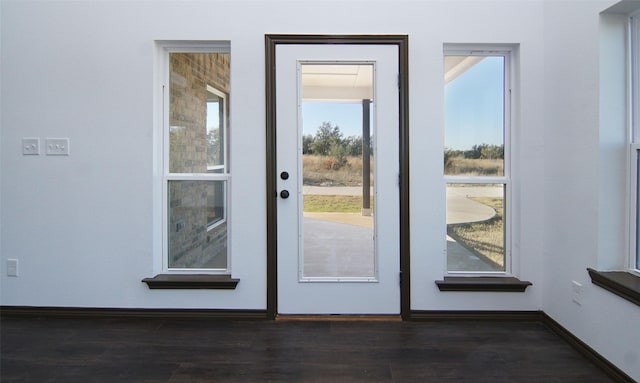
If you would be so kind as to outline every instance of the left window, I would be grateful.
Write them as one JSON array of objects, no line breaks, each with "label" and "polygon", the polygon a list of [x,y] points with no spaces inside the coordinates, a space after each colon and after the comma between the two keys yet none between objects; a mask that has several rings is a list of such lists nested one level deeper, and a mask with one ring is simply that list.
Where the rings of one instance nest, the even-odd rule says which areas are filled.
[{"label": "left window", "polygon": [[167,44],[162,51],[164,64],[163,73],[163,174],[162,178],[163,212],[163,267],[164,271],[228,273],[230,269],[228,221],[228,191],[231,178],[229,155],[230,45],[227,41],[213,43]]}]

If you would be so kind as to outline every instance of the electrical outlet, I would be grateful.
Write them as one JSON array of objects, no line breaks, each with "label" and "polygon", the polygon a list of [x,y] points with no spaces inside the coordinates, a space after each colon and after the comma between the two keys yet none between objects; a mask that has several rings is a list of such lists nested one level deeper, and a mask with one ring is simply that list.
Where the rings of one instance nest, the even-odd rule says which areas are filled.
[{"label": "electrical outlet", "polygon": [[18,275],[18,260],[16,259],[7,259],[6,265],[7,267],[7,276],[12,277],[17,277]]},{"label": "electrical outlet", "polygon": [[572,301],[577,304],[580,305],[582,304],[581,300],[582,296],[583,285],[580,283],[576,281],[572,281]]},{"label": "electrical outlet", "polygon": [[39,138],[30,138],[26,137],[22,139],[22,154],[25,155],[39,155],[40,153],[40,142]]},{"label": "electrical outlet", "polygon": [[47,138],[45,143],[46,147],[46,155],[64,155],[68,156],[70,153],[70,143],[68,138]]}]

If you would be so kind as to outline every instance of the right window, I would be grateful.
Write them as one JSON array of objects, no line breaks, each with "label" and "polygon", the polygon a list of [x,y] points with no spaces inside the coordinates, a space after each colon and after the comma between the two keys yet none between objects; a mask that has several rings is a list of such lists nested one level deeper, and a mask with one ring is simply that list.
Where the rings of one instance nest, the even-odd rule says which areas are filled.
[{"label": "right window", "polygon": [[630,108],[631,114],[630,133],[629,135],[631,143],[630,148],[630,189],[631,220],[630,225],[631,229],[631,244],[630,269],[640,274],[640,47],[640,12],[637,12],[630,17],[630,34],[631,80],[630,89],[631,87]]},{"label": "right window", "polygon": [[503,48],[468,46],[463,48],[455,46],[444,46],[444,80],[445,108],[444,177],[446,189],[446,215],[447,271],[451,273],[510,273],[509,209],[510,205],[510,149],[509,145],[510,87],[510,66],[511,50]]}]

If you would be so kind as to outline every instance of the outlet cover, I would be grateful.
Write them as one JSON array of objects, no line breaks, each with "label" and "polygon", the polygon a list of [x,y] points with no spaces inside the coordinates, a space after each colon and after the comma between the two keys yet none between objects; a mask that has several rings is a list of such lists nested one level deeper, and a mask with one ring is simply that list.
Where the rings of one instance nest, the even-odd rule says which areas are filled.
[{"label": "outlet cover", "polygon": [[22,139],[22,154],[25,155],[39,155],[40,153],[40,140],[41,139],[37,138],[26,137]]},{"label": "outlet cover", "polygon": [[582,296],[583,285],[580,283],[576,281],[572,281],[572,301],[578,305],[582,305],[582,304],[581,300]]},{"label": "outlet cover", "polygon": [[59,155],[68,156],[70,153],[70,145],[69,138],[47,138],[45,143],[46,149],[46,155]]},{"label": "outlet cover", "polygon": [[17,277],[18,275],[18,260],[16,259],[7,259],[6,265],[7,267],[7,276],[12,277]]}]

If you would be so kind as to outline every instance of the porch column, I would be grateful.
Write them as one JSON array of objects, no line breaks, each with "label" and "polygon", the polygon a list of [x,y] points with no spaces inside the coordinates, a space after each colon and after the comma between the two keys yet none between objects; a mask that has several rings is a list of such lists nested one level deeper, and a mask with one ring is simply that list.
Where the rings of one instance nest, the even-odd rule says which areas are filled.
[{"label": "porch column", "polygon": [[370,124],[370,108],[371,100],[365,99],[362,102],[362,109],[363,113],[362,118],[362,140],[363,162],[363,202],[361,212],[362,216],[371,216],[370,199]]}]

